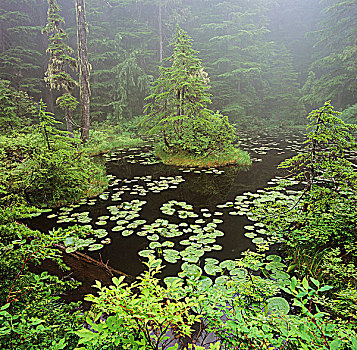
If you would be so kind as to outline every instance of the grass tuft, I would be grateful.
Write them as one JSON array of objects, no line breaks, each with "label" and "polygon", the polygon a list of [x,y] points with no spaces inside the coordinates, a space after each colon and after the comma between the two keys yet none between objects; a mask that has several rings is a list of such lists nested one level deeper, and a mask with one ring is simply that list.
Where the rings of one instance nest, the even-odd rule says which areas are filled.
[{"label": "grass tuft", "polygon": [[184,152],[171,153],[167,152],[160,147],[155,147],[155,155],[162,160],[163,164],[172,165],[183,167],[218,167],[230,165],[249,166],[253,163],[252,162],[248,153],[237,148],[232,148],[223,152],[212,153],[206,156],[192,154]]}]

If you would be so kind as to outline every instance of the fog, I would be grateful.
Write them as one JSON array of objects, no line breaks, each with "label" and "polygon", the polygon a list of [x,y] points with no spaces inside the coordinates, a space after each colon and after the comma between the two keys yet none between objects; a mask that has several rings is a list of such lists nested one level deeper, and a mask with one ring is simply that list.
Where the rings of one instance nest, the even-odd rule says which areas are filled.
[{"label": "fog", "polygon": [[[117,122],[133,120],[143,114],[144,99],[150,92],[151,82],[158,77],[158,64],[168,65],[166,59],[172,52],[171,42],[178,24],[193,38],[193,49],[199,50],[199,56],[210,80],[213,108],[229,116],[231,121],[241,123],[280,123],[299,124],[310,110],[331,99],[335,107],[341,110],[356,103],[356,57],[354,27],[357,10],[357,3],[353,1],[346,5],[343,1],[332,0],[321,2],[317,0],[237,0],[233,1],[205,0],[136,0],[86,0],[86,17],[88,28],[88,56],[91,67],[91,119],[95,122]],[[14,87],[25,90],[36,99],[43,98],[51,111],[57,111],[55,101],[58,93],[47,88],[43,78],[48,62],[46,51],[48,44],[47,35],[40,32],[46,26],[48,5],[46,0],[2,0],[0,6],[0,78],[11,81]],[[75,52],[77,43],[76,34],[74,1],[58,0],[65,22],[62,26],[68,35],[67,43]]]}]

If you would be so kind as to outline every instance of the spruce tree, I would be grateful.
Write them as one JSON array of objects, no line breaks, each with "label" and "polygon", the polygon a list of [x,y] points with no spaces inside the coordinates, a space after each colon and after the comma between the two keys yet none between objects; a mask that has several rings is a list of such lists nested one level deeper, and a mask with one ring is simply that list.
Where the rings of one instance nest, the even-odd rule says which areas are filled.
[{"label": "spruce tree", "polygon": [[355,93],[357,86],[356,82],[357,66],[357,44],[356,42],[357,30],[356,18],[357,14],[357,0],[326,0],[321,3],[323,7],[323,19],[319,26],[319,30],[313,33],[315,40],[315,60],[310,68],[310,74],[303,89],[304,93],[303,100],[308,107],[313,108],[327,100],[331,100],[338,108],[342,108],[347,105],[356,103]]},{"label": "spruce tree", "polygon": [[81,114],[81,139],[85,144],[89,139],[90,117],[90,80],[89,82],[90,74],[90,66],[88,61],[87,42],[87,24],[86,19],[85,0],[76,0],[75,3],[76,10],[77,30],[78,59],[79,77],[80,92]]},{"label": "spruce tree", "polygon": [[73,136],[71,111],[75,109],[78,103],[77,99],[72,95],[72,91],[77,84],[77,83],[66,70],[68,68],[75,70],[77,66],[76,60],[72,57],[70,55],[73,51],[65,42],[68,36],[61,27],[61,24],[64,23],[64,19],[59,14],[60,9],[56,0],[48,0],[49,9],[48,10],[48,21],[44,30],[49,36],[49,46],[47,51],[50,55],[48,67],[45,76],[45,80],[51,89],[62,90],[63,94],[57,99],[57,103],[60,108],[65,110],[65,116],[67,131]]},{"label": "spruce tree", "polygon": [[165,60],[172,63],[169,67],[160,67],[160,75],[155,84],[153,93],[147,98],[150,102],[145,107],[146,116],[144,124],[150,134],[159,134],[164,151],[171,153],[180,153],[197,154],[205,156],[214,152],[221,152],[230,147],[231,143],[234,138],[234,128],[228,123],[228,119],[208,108],[211,101],[209,91],[209,80],[208,75],[204,70],[200,61],[197,57],[197,51],[193,50],[191,46],[192,39],[179,26],[173,42],[174,50],[173,55]]}]

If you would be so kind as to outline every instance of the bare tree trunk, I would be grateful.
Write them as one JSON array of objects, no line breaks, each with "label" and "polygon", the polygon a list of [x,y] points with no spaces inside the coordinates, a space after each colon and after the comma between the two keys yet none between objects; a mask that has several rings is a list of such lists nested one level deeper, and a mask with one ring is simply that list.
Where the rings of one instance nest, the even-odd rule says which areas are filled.
[{"label": "bare tree trunk", "polygon": [[0,52],[4,52],[6,49],[6,41],[5,28],[4,24],[0,22]]},{"label": "bare tree trunk", "polygon": [[74,138],[73,132],[73,128],[71,120],[72,118],[70,109],[66,106],[65,109],[65,118],[67,130],[69,133],[69,137]]},{"label": "bare tree trunk", "polygon": [[84,144],[89,140],[90,116],[90,81],[89,83],[90,69],[87,54],[87,29],[85,9],[85,0],[76,0],[77,29],[78,53],[79,77],[80,92],[81,112],[81,139]]},{"label": "bare tree trunk", "polygon": [[47,106],[48,111],[52,113],[54,113],[55,109],[54,99],[53,95],[53,91],[51,89],[47,88],[45,88],[44,91],[44,99]]},{"label": "bare tree trunk", "polygon": [[339,108],[343,107],[342,106],[343,93],[344,85],[342,89],[338,94],[337,99],[337,107]]},{"label": "bare tree trunk", "polygon": [[162,4],[161,0],[160,0],[159,5],[159,38],[160,44],[159,53],[159,57],[160,63],[162,62],[163,58],[163,41],[162,24]]}]

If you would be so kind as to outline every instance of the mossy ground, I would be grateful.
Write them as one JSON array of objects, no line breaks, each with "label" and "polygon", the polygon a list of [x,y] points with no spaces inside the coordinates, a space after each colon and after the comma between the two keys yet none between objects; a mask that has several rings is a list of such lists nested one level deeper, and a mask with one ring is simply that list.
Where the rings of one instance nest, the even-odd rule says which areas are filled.
[{"label": "mossy ground", "polygon": [[252,162],[248,153],[244,151],[237,148],[232,148],[223,152],[219,152],[212,153],[206,156],[199,155],[195,155],[183,152],[170,153],[159,147],[155,147],[155,155],[162,160],[164,164],[179,166],[184,167],[218,167],[230,165],[238,165],[244,167],[251,165]]}]

